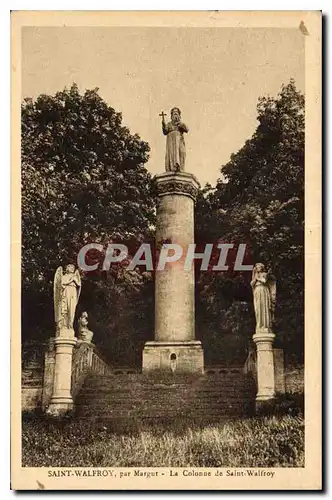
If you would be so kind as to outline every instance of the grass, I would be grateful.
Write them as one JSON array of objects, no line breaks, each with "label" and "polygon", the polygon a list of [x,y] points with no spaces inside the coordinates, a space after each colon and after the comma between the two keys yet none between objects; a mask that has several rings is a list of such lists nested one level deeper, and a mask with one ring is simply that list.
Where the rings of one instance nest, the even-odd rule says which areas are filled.
[{"label": "grass", "polygon": [[304,419],[299,416],[294,417],[288,416],[269,416],[207,424],[182,421],[142,423],[138,422],[98,422],[78,420],[64,420],[58,421],[39,418],[23,419],[22,440],[22,466],[34,467],[168,467],[304,467]]}]

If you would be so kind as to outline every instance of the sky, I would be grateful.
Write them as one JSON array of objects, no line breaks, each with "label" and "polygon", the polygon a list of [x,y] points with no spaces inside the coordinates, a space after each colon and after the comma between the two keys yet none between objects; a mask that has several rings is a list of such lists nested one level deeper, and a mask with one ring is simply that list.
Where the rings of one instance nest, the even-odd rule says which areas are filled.
[{"label": "sky", "polygon": [[24,27],[22,35],[22,97],[36,98],[40,93],[53,94],[76,82],[81,92],[98,87],[102,98],[123,116],[123,124],[151,145],[150,159],[146,167],[153,174],[164,171],[165,138],[162,134],[160,112],[167,112],[166,120],[170,120],[170,110],[174,105],[181,109],[183,122],[189,127],[189,133],[185,135],[187,154],[185,170],[194,174],[202,185],[209,181],[213,186],[220,175],[220,167],[228,162],[232,153],[236,153],[251,136],[257,127],[256,110],[258,98],[264,95],[276,96],[282,85],[294,78],[298,89],[304,92],[304,37],[299,29],[283,28],[209,28],[111,27]]}]

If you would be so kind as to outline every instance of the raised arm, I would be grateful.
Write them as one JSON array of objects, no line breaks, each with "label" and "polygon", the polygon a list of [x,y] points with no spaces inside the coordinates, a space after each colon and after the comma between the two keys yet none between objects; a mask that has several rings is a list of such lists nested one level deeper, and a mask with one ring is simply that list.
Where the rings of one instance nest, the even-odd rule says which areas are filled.
[{"label": "raised arm", "polygon": [[167,135],[168,133],[168,129],[164,119],[162,121],[162,130],[164,135]]}]

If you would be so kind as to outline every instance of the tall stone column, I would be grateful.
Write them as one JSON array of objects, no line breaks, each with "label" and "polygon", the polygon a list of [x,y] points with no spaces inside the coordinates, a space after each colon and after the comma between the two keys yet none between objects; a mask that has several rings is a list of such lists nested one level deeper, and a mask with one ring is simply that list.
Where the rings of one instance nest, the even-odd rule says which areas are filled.
[{"label": "tall stone column", "polygon": [[73,329],[64,328],[60,330],[60,335],[56,337],[54,341],[55,353],[54,378],[53,381],[53,391],[51,399],[46,412],[51,415],[60,416],[73,409],[73,401],[71,393],[72,361],[73,348],[77,341]]},{"label": "tall stone column", "polygon": [[275,334],[267,330],[257,330],[253,336],[253,340],[256,345],[257,351],[257,385],[256,408],[259,410],[266,402],[273,401],[275,394],[275,375],[274,362],[273,343],[275,338]]},{"label": "tall stone column", "polygon": [[155,176],[158,196],[157,212],[156,247],[160,250],[164,244],[176,244],[180,246],[183,252],[181,258],[173,262],[167,262],[163,269],[158,270],[156,261],[155,280],[155,341],[146,343],[143,352],[143,371],[159,370],[169,372],[203,372],[203,353],[201,342],[195,340],[195,286],[194,265],[185,267],[185,261],[189,244],[194,244],[194,203],[199,187],[198,181],[192,174],[184,172],[166,172]]}]

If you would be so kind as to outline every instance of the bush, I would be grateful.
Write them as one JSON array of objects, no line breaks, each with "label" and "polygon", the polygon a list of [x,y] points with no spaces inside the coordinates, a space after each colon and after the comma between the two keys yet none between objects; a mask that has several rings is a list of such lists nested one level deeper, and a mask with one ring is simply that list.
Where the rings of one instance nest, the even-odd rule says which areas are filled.
[{"label": "bush", "polygon": [[294,416],[298,416],[299,415],[304,416],[304,392],[293,392],[295,393],[278,394],[276,400],[276,412],[279,414],[286,414]]},{"label": "bush", "polygon": [[275,398],[271,400],[265,401],[261,401],[258,406],[256,402],[256,415],[263,416],[275,415],[280,416],[286,415],[295,416],[299,416],[304,417],[304,395],[302,392],[292,393],[277,394]]}]

